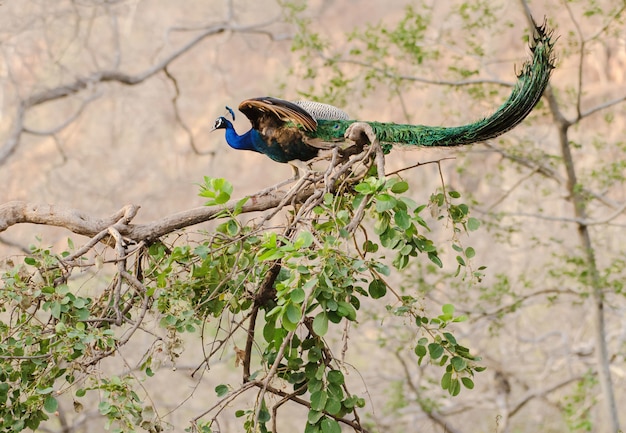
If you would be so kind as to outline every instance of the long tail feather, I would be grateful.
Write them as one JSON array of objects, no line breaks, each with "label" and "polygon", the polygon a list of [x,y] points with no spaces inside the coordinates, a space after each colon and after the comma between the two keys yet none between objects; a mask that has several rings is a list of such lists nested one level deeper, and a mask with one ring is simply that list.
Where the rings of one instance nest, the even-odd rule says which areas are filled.
[{"label": "long tail feather", "polygon": [[[524,64],[518,76],[518,80],[509,97],[491,116],[470,124],[454,127],[442,127],[418,125],[409,125],[375,122],[369,122],[381,143],[388,144],[399,144],[421,146],[455,146],[469,144],[482,141],[496,137],[512,129],[524,120],[539,101],[549,81],[551,73],[554,68],[554,55],[553,51],[554,43],[552,31],[548,31],[544,22],[542,26],[535,26],[536,32],[531,42],[532,60]],[[320,120],[317,130],[313,135],[318,139],[329,141],[340,140],[346,129],[353,121],[328,121]]]}]

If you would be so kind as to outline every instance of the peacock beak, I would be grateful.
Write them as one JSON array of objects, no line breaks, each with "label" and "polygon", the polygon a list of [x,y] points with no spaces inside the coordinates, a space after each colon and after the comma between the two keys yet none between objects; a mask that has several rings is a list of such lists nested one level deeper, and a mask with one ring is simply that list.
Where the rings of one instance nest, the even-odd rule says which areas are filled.
[{"label": "peacock beak", "polygon": [[212,128],[209,132],[212,132],[218,129],[220,129],[220,127],[223,127],[223,123],[222,118],[217,118]]}]

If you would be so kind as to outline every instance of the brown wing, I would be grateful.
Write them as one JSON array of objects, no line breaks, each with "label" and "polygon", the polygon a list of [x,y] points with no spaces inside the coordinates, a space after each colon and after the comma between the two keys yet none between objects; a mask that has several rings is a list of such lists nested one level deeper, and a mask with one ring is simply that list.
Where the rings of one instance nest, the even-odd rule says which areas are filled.
[{"label": "brown wing", "polygon": [[308,131],[315,131],[317,128],[317,121],[303,108],[291,102],[271,97],[259,97],[245,100],[241,102],[238,108],[242,113],[248,117],[254,129],[260,130],[268,126],[274,127],[278,127],[287,122],[292,122],[301,126]]}]

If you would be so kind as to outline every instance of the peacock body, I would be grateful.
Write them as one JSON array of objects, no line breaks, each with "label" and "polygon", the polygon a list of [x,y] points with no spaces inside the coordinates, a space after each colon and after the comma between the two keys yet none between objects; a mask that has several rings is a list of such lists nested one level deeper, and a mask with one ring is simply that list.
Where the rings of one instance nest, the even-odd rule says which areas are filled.
[{"label": "peacock body", "polygon": [[[226,142],[234,149],[247,150],[263,153],[275,161],[283,163],[295,160],[307,161],[317,156],[320,149],[327,148],[335,143],[345,140],[344,135],[349,126],[354,123],[344,111],[331,105],[308,101],[291,102],[271,97],[263,97],[244,100],[238,108],[251,121],[252,129],[241,135],[237,134],[231,122],[224,117],[218,117],[213,129],[226,129]],[[552,33],[544,26],[535,26],[536,33],[531,43],[532,59],[524,64],[509,98],[490,116],[469,124],[452,127],[417,125],[374,122],[367,122],[372,128],[386,153],[395,145],[418,146],[455,146],[471,144],[496,137],[512,129],[524,120],[539,101],[547,85],[554,66],[553,41]]]}]

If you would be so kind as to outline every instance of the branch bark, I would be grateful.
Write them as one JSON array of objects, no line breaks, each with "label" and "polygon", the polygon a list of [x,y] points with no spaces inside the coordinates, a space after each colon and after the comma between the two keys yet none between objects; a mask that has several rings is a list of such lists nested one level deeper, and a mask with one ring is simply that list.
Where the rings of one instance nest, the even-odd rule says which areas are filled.
[{"label": "branch bark", "polygon": [[[136,242],[147,241],[153,241],[174,231],[214,219],[234,210],[236,203],[240,200],[234,200],[219,208],[199,207],[179,212],[148,223],[140,224],[130,223],[140,208],[136,205],[128,205],[107,217],[97,217],[79,209],[65,208],[54,205],[33,203],[22,201],[13,201],[0,205],[0,233],[14,225],[28,223],[46,225],[65,228],[75,234],[91,237],[110,227],[114,227],[122,236]],[[288,193],[278,193],[274,195],[252,196],[240,211],[246,213],[263,211],[277,207]],[[294,197],[296,202],[301,203],[313,194],[315,187],[309,187],[297,192]]]}]

